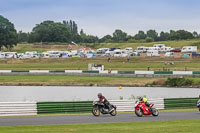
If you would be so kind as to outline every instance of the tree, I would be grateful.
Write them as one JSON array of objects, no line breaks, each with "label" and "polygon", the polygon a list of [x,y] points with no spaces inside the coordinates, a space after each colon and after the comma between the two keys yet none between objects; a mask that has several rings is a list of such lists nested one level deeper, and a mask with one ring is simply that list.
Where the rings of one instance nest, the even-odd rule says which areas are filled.
[{"label": "tree", "polygon": [[170,34],[167,32],[163,32],[163,30],[160,34],[159,38],[157,39],[160,41],[165,41],[169,40]]},{"label": "tree", "polygon": [[17,44],[17,33],[14,27],[14,24],[13,24],[7,19],[0,15],[0,51],[2,47],[5,46],[6,48],[11,49],[13,46]]},{"label": "tree", "polygon": [[28,42],[28,33],[27,33],[20,31],[17,33],[18,37],[18,42]]},{"label": "tree", "polygon": [[118,29],[114,31],[116,32],[113,33],[113,40],[116,42],[127,41],[127,33],[126,33],[121,30]]},{"label": "tree", "polygon": [[112,36],[111,35],[107,35],[103,37],[100,39],[100,42],[107,42],[111,40],[112,40]]},{"label": "tree", "polygon": [[35,26],[37,27],[34,27],[30,36],[30,40],[33,42],[42,42],[40,41],[45,42],[71,42],[71,34],[68,27],[64,24],[58,22],[50,21],[45,21],[37,25]]},{"label": "tree", "polygon": [[69,21],[65,21],[64,19],[63,24],[64,24],[68,27],[72,36],[72,41],[76,42],[80,41],[80,36],[78,36],[78,27],[76,23],[74,23],[76,22],[71,20]]},{"label": "tree", "polygon": [[194,38],[198,38],[199,36],[197,32],[195,31],[192,33]]},{"label": "tree", "polygon": [[137,33],[134,37],[135,40],[142,40],[146,39],[147,36],[144,31],[139,31],[138,34]]},{"label": "tree", "polygon": [[173,31],[175,30],[170,30],[170,40],[182,40],[193,39],[194,38],[193,34],[187,31],[183,30]]},{"label": "tree", "polygon": [[147,38],[152,38],[154,40],[152,41],[157,41],[158,35],[158,33],[154,30],[148,30],[147,33]]}]

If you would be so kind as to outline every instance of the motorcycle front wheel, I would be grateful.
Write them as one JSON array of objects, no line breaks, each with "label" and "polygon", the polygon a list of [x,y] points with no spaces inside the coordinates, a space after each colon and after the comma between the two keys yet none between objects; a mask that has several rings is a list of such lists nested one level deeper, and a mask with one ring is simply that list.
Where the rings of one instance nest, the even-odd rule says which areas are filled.
[{"label": "motorcycle front wheel", "polygon": [[95,116],[99,116],[100,114],[100,110],[97,108],[93,108],[92,110],[92,114]]},{"label": "motorcycle front wheel", "polygon": [[142,117],[143,115],[143,113],[141,109],[137,109],[139,110],[135,109],[135,113],[138,117]]},{"label": "motorcycle front wheel", "polygon": [[152,108],[152,115],[154,116],[158,116],[159,114],[158,110],[154,108]]},{"label": "motorcycle front wheel", "polygon": [[112,116],[116,116],[117,114],[117,112],[115,108],[110,114]]}]

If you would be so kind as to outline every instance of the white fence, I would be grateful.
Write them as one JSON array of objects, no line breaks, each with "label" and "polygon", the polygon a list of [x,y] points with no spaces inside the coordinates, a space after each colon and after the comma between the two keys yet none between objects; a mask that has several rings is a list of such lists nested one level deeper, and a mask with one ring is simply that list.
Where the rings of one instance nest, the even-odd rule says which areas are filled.
[{"label": "white fence", "polygon": [[[116,107],[117,105],[117,111],[120,112],[130,111],[134,111],[134,108],[136,100],[110,100],[110,103],[115,105]],[[164,99],[162,98],[156,98],[152,99],[149,99],[148,101],[149,103],[153,103],[155,108],[158,109],[164,109]]]},{"label": "white fence", "polygon": [[0,102],[0,116],[13,116],[18,115],[16,116],[23,115],[37,115],[37,107],[36,102]]}]

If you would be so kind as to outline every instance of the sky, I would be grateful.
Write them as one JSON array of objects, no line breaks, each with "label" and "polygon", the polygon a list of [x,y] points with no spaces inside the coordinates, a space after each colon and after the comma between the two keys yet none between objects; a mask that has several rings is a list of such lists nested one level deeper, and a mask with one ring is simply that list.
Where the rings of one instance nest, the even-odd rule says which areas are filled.
[{"label": "sky", "polygon": [[112,35],[115,29],[120,29],[129,34],[134,35],[140,30],[146,31],[150,29],[154,29],[159,32],[163,31],[167,32],[171,29],[176,30],[182,29],[187,30],[191,32],[196,31],[200,34],[200,10],[199,6],[200,4],[200,0],[0,0],[0,14],[10,20],[14,24],[17,31],[31,32],[34,27],[39,24],[43,21],[48,20],[52,20],[56,22],[61,22],[64,20],[74,20],[78,24],[79,32],[82,28],[85,33],[102,37],[108,34]]}]

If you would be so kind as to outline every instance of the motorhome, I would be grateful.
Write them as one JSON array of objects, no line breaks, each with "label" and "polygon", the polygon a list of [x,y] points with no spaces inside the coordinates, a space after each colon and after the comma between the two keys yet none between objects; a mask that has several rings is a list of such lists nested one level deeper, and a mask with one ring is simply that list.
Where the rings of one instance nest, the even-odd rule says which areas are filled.
[{"label": "motorhome", "polygon": [[136,48],[136,52],[140,53],[147,52],[148,48],[149,47],[140,46]]},{"label": "motorhome", "polygon": [[166,47],[165,44],[154,44],[153,47],[157,47],[162,48]]},{"label": "motorhome", "polygon": [[160,52],[171,52],[169,51],[173,48],[169,47],[162,47],[161,49],[160,47]]},{"label": "motorhome", "polygon": [[122,55],[122,51],[120,49],[116,49],[115,51],[114,49],[114,57],[121,57]]},{"label": "motorhome", "polygon": [[184,46],[181,51],[182,52],[197,52],[197,46]]},{"label": "motorhome", "polygon": [[125,48],[125,50],[129,53],[133,52],[133,48],[129,47]]},{"label": "motorhome", "polygon": [[154,56],[160,56],[160,54],[158,50],[147,50],[147,56],[151,56],[149,57]]},{"label": "motorhome", "polygon": [[1,53],[2,57],[7,58],[17,58],[17,52],[5,52]]},{"label": "motorhome", "polygon": [[166,52],[165,55],[165,57],[174,57],[174,52]]}]

